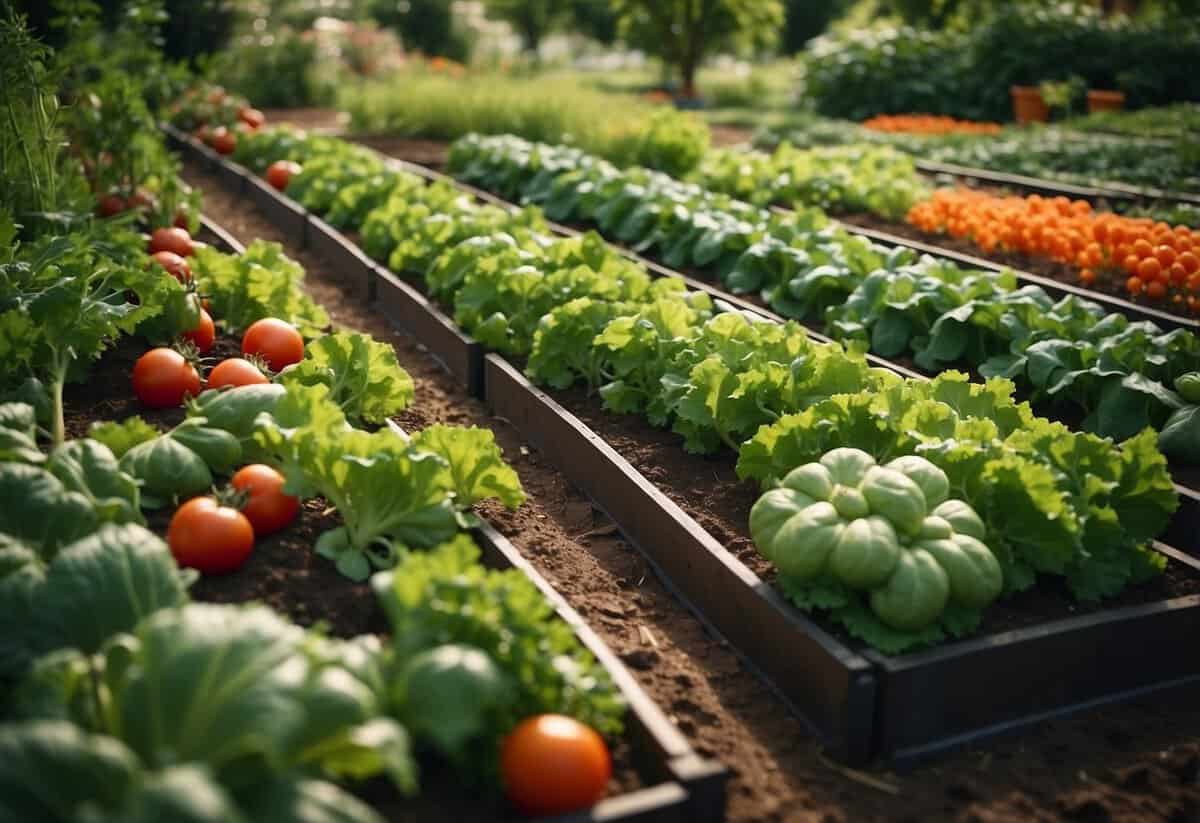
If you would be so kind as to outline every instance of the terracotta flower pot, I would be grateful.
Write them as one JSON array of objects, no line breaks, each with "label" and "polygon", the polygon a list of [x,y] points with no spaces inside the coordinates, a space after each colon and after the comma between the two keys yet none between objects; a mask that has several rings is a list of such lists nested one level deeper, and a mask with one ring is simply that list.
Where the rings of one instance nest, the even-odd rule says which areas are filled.
[{"label": "terracotta flower pot", "polygon": [[1049,118],[1049,110],[1039,87],[1017,86],[1012,86],[1010,92],[1012,99],[1015,119],[1018,124],[1024,124],[1034,122],[1047,122]]},{"label": "terracotta flower pot", "polygon": [[1087,95],[1088,109],[1089,113],[1104,111],[1118,111],[1124,109],[1125,94],[1119,91],[1105,90],[1088,90]]}]

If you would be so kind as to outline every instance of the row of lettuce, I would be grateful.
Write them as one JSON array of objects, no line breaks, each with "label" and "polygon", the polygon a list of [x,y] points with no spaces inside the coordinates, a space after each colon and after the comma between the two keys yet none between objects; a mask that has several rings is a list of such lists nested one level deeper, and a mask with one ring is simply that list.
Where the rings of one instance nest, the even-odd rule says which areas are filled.
[{"label": "row of lettuce", "polygon": [[[610,412],[638,414],[681,435],[687,450],[703,453],[736,451],[738,476],[760,482],[767,495],[750,524],[759,549],[775,563],[780,587],[802,608],[826,612],[849,632],[892,653],[977,631],[990,600],[1029,589],[1041,578],[1060,578],[1080,601],[1109,597],[1160,572],[1165,562],[1148,544],[1165,526],[1178,503],[1155,433],[1147,429],[1120,443],[1046,420],[1013,398],[1014,383],[1000,376],[978,384],[954,371],[931,380],[907,379],[866,363],[862,345],[815,342],[796,322],[776,323],[732,309],[670,276],[656,279],[594,234],[565,238],[552,234],[539,209],[482,205],[455,187],[392,168],[369,150],[332,138],[275,129],[242,142],[237,159],[260,173],[281,160],[302,164],[286,193],[334,226],[360,234],[364,251],[393,270],[419,279],[464,330],[499,352],[526,357],[529,377],[553,390],[584,384]],[[575,157],[585,168],[567,170],[479,160],[489,141],[468,140],[456,148],[453,165],[497,170],[491,187],[509,194],[530,191],[560,218],[585,204],[663,251],[666,262],[722,265],[731,272],[752,244],[804,253],[807,244],[835,277],[857,253],[867,274],[886,260],[888,253],[824,228],[819,215],[767,216],[756,226],[754,209],[642,171],[623,172],[564,150],[546,151],[547,158]],[[657,202],[649,194],[655,186],[674,187]],[[780,485],[792,491],[786,506],[778,498]],[[896,266],[932,265],[900,257]]]},{"label": "row of lettuce", "polygon": [[843,151],[891,149],[924,160],[1086,186],[1122,185],[1158,189],[1170,192],[1200,192],[1200,180],[1196,173],[1195,141],[1183,132],[1151,143],[1136,134],[1110,135],[1085,133],[1072,123],[1065,125],[1010,127],[994,135],[971,135],[963,134],[923,135],[883,132],[866,128],[855,122],[803,116],[787,123],[760,129],[752,139],[758,149],[771,152],[786,144],[801,149],[828,149],[839,146]]},{"label": "row of lettuce", "polygon": [[[244,254],[226,254],[187,239],[179,257],[160,258],[141,231],[197,223],[198,198],[184,187],[150,112],[156,103],[154,49],[101,40],[94,18],[81,6],[58,56],[31,39],[20,20],[6,14],[0,23],[8,127],[0,131],[5,184],[0,192],[0,548],[0,818],[44,821],[381,821],[383,816],[349,790],[376,776],[406,795],[418,791],[418,760],[442,759],[483,794],[504,782],[517,808],[532,813],[564,811],[533,780],[528,744],[514,766],[502,762],[502,746],[533,717],[560,713],[605,735],[620,734],[625,705],[610,678],[523,572],[487,570],[470,535],[473,504],[489,497],[516,508],[525,496],[489,430],[438,425],[410,434],[384,422],[413,401],[413,384],[387,345],[355,333],[329,331],[329,317],[303,291],[304,271],[276,245],[256,241]],[[322,498],[338,515],[314,548],[355,581],[369,579],[390,634],[340,638],[302,626],[267,606],[199,603],[189,592],[205,562],[193,562],[148,526],[182,501],[173,518],[241,466],[260,464],[283,478],[288,495]],[[107,400],[121,400],[120,388],[98,385],[97,365],[107,353],[156,352],[203,336],[208,317],[207,346],[267,319],[289,324],[306,338],[301,359],[278,373],[266,366],[250,384],[205,392],[178,411],[103,421],[104,404],[66,411],[67,383],[82,383]],[[203,361],[176,356],[199,389]],[[523,794],[511,795],[510,766],[526,781]],[[214,533],[197,548],[202,554],[222,551]],[[244,518],[217,494],[226,521]]]},{"label": "row of lettuce", "polygon": [[1055,301],[1038,286],[1020,286],[1012,273],[966,269],[900,248],[885,248],[838,228],[816,209],[780,215],[644,169],[621,170],[570,148],[534,144],[507,137],[467,137],[453,147],[449,166],[454,176],[514,200],[539,205],[552,220],[595,227],[605,236],[673,266],[718,280],[732,293],[754,295],[784,317],[821,322],[824,332],[851,345],[864,345],[883,357],[909,356],[917,367],[932,374],[949,367],[967,368],[983,376],[1009,378],[1040,407],[1104,436],[1126,438],[1149,426],[1159,431],[1161,448],[1174,459],[1186,464],[1200,460],[1200,432],[1195,393],[1186,387],[1200,364],[1200,339],[1188,330],[1165,331],[1149,321],[1136,322],[1072,295]]}]

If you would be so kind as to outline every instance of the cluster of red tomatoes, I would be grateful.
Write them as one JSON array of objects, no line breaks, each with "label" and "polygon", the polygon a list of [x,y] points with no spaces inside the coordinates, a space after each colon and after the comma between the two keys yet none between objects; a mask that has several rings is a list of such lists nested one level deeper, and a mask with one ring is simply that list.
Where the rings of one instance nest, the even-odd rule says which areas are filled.
[{"label": "cluster of red tomatoes", "polygon": [[[231,478],[231,488],[218,496],[189,499],[175,512],[168,529],[168,543],[179,564],[207,573],[225,573],[239,568],[251,553],[255,539],[278,531],[294,521],[301,505],[298,499],[283,492],[284,476],[268,465],[254,464],[243,467]],[[191,347],[157,347],[140,356],[132,371],[134,395],[148,408],[176,408],[205,388],[215,389],[269,383],[268,375],[300,361],[304,353],[303,337],[290,323],[272,317],[251,324],[242,337],[242,356],[222,359],[202,381],[199,355],[211,352],[215,342],[215,325],[207,307],[202,307],[198,326],[181,336]],[[187,285],[193,284],[189,260],[196,246],[186,230],[175,227],[158,229],[152,234],[149,249],[152,259],[170,275]]]},{"label": "cluster of red tomatoes", "polygon": [[[195,132],[195,136],[219,154],[230,155],[237,149],[237,133],[254,133],[265,123],[265,116],[260,110],[247,106],[241,106],[237,113],[238,121],[232,129],[223,125],[211,127],[207,124],[201,125]],[[224,90],[218,88],[213,91],[211,95],[225,95]]]}]

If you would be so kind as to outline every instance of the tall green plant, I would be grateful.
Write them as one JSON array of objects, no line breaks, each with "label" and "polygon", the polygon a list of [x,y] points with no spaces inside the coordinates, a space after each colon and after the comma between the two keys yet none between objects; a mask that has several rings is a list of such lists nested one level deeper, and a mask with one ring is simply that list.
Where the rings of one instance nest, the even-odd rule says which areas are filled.
[{"label": "tall green plant", "polygon": [[64,205],[72,185],[71,177],[60,173],[63,146],[58,127],[60,109],[55,95],[56,78],[51,66],[51,51],[32,36],[24,20],[9,9],[0,20],[0,102],[4,124],[0,128],[0,208],[24,223],[30,216],[55,212]]}]

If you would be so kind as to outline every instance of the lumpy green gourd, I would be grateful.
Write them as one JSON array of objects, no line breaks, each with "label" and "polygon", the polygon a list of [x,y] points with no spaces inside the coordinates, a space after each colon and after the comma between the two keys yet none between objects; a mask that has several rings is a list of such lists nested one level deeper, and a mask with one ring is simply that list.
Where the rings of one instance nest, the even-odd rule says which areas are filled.
[{"label": "lumpy green gourd", "polygon": [[750,530],[759,551],[776,565],[780,575],[802,583],[830,578],[866,595],[873,612],[883,623],[898,630],[917,631],[935,623],[949,604],[980,610],[998,597],[1003,585],[1002,569],[984,542],[985,525],[971,507],[961,500],[949,499],[949,484],[945,473],[921,456],[903,456],[881,466],[865,451],[841,447],[825,454],[819,462],[805,464],[786,474],[779,487],[765,492],[750,511]]}]

